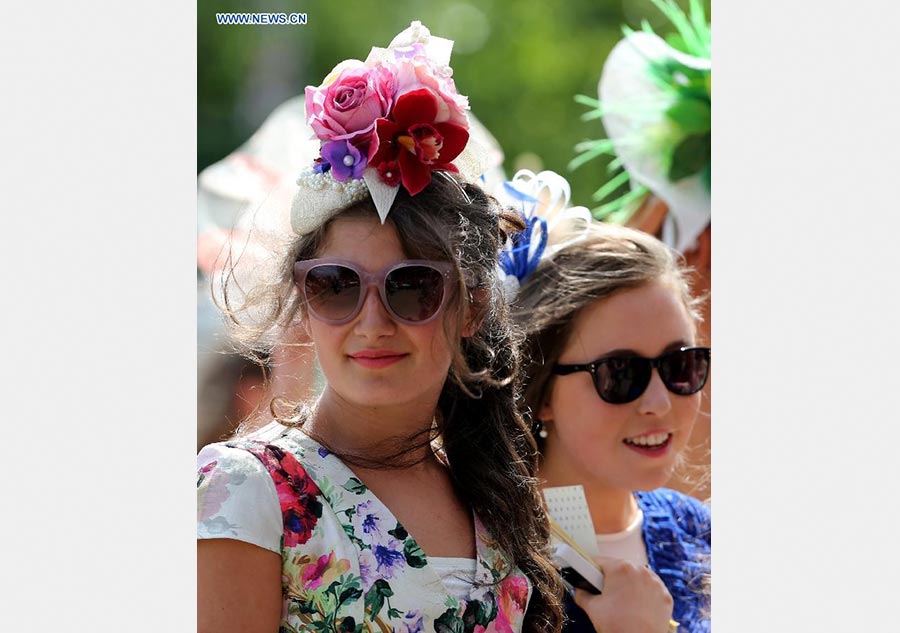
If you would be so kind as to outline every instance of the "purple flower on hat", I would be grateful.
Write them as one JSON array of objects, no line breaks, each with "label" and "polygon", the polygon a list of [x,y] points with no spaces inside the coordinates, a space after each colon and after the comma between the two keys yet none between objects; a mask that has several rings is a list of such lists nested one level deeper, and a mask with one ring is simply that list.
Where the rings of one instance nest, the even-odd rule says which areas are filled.
[{"label": "purple flower on hat", "polygon": [[353,144],[345,140],[329,141],[322,146],[321,155],[331,166],[332,175],[336,181],[343,182],[349,179],[360,179],[368,161]]}]

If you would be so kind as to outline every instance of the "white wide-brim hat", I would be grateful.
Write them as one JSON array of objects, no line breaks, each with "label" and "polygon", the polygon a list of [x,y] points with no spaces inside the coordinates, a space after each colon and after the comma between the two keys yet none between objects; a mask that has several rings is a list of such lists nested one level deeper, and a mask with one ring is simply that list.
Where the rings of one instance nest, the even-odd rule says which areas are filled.
[{"label": "white wide-brim hat", "polygon": [[644,185],[655,195],[665,201],[669,209],[663,229],[663,240],[681,252],[692,247],[700,234],[711,221],[711,194],[701,175],[696,175],[673,182],[667,178],[664,156],[657,143],[658,139],[665,136],[665,126],[674,125],[664,117],[666,109],[674,103],[675,97],[654,81],[650,71],[651,63],[669,59],[692,69],[711,70],[710,60],[688,55],[673,48],[655,34],[644,32],[632,32],[616,45],[605,62],[598,86],[599,99],[603,106],[603,124],[619,158],[632,180]]}]

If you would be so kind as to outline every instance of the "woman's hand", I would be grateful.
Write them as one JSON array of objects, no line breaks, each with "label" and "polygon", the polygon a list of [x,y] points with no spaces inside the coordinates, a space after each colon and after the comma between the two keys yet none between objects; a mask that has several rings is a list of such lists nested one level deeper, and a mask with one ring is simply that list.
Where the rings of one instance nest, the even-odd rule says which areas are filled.
[{"label": "woman's hand", "polygon": [[604,587],[602,595],[595,595],[579,589],[575,590],[574,601],[588,616],[597,631],[601,633],[667,633],[672,613],[673,601],[664,584],[652,570],[622,560],[598,557],[596,561],[604,572]]}]

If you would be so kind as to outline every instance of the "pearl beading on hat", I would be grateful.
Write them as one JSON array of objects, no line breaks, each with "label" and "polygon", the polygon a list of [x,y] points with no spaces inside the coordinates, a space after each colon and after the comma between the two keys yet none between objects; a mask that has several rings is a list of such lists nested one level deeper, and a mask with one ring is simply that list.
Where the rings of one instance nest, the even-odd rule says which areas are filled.
[{"label": "pearl beading on hat", "polygon": [[311,168],[302,172],[296,181],[296,185],[315,191],[321,191],[326,188],[330,189],[339,194],[347,205],[360,201],[367,195],[368,189],[363,179],[349,179],[343,182],[336,181],[330,172],[320,173]]},{"label": "pearl beading on hat", "polygon": [[369,189],[364,179],[349,179],[343,182],[336,181],[330,172],[320,173],[313,168],[308,168],[301,173],[296,180],[298,188],[292,200],[290,216],[291,226],[295,234],[302,235],[310,233],[321,226],[337,213],[365,199],[369,194]]}]

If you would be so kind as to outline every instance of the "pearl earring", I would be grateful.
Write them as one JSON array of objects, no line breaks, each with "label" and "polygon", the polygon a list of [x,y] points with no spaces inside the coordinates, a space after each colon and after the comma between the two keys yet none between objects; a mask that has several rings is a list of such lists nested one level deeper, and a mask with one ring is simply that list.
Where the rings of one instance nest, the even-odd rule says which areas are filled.
[{"label": "pearl earring", "polygon": [[548,436],[548,432],[545,425],[544,425],[542,421],[540,424],[540,428],[538,432],[538,436],[542,439],[546,439]]}]

